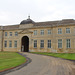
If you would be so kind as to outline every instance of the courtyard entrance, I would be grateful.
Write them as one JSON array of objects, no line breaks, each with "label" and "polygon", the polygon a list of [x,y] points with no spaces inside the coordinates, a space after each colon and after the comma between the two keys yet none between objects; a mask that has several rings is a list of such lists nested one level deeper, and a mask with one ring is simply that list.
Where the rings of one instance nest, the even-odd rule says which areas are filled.
[{"label": "courtyard entrance", "polygon": [[28,36],[24,36],[22,37],[21,46],[21,51],[24,52],[29,52],[29,40]]}]

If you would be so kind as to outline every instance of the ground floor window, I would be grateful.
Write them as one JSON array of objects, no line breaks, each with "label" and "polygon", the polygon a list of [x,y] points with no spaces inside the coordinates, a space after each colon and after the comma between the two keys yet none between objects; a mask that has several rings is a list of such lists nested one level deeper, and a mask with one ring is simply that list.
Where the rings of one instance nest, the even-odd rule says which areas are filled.
[{"label": "ground floor window", "polygon": [[34,48],[37,48],[37,40],[34,40]]},{"label": "ground floor window", "polygon": [[51,48],[51,40],[48,40],[48,48]]},{"label": "ground floor window", "polygon": [[40,40],[40,48],[44,48],[44,40]]},{"label": "ground floor window", "polygon": [[58,39],[58,48],[62,48],[62,39]]},{"label": "ground floor window", "polygon": [[7,41],[4,41],[4,47],[7,47]]},{"label": "ground floor window", "polygon": [[17,45],[17,41],[14,41],[14,46],[16,49]]},{"label": "ground floor window", "polygon": [[9,41],[9,47],[12,47],[12,41]]},{"label": "ground floor window", "polygon": [[66,42],[66,47],[69,48],[70,48],[70,39],[67,39]]}]

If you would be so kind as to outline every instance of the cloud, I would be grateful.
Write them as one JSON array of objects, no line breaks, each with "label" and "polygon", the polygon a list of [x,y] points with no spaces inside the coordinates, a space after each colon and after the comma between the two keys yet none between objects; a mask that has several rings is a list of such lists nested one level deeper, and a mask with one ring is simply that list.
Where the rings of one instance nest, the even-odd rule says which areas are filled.
[{"label": "cloud", "polygon": [[10,25],[15,24],[19,24],[21,20],[19,20],[23,18],[21,17],[22,15],[17,13],[9,12],[0,12],[0,25]]},{"label": "cloud", "polygon": [[26,17],[30,14],[31,15],[31,19],[37,22],[40,21],[46,21],[59,20],[67,18],[71,18],[75,19],[75,9],[74,11],[75,7],[75,0],[1,0],[0,3],[0,25],[5,25],[10,24],[8,25],[13,24],[18,24],[23,20],[28,18]]}]

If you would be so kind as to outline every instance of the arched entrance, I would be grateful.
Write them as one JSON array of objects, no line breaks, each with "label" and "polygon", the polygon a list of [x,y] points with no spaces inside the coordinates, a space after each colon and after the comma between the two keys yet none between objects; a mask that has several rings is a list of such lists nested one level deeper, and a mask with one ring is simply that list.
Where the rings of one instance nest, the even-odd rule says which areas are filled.
[{"label": "arched entrance", "polygon": [[29,52],[29,38],[27,36],[23,36],[22,38],[21,45],[21,51],[24,52]]}]

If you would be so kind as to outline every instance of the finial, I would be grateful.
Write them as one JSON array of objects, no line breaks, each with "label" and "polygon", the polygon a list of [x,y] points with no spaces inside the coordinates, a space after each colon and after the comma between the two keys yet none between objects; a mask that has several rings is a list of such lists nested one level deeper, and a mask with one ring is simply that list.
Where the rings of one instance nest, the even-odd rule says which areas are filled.
[{"label": "finial", "polygon": [[28,19],[30,19],[30,15],[29,14]]}]

